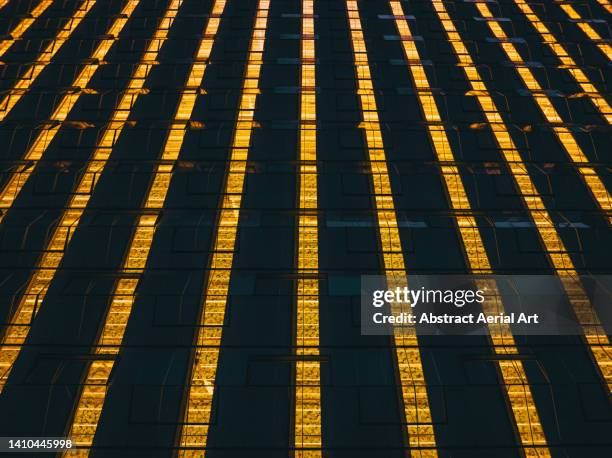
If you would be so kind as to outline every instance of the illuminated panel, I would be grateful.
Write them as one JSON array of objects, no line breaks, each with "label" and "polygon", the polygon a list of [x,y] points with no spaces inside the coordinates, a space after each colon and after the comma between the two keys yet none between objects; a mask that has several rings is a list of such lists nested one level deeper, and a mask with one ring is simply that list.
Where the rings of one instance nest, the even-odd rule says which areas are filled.
[{"label": "illuminated panel", "polygon": [[[53,0],[43,0],[10,31],[8,35],[10,38],[0,40],[0,56],[1,58],[12,45],[14,43],[20,39],[21,37],[36,20],[38,18],[46,11],[48,7],[52,4]],[[0,5],[1,9],[4,5]]]},{"label": "illuminated panel", "polygon": [[[174,162],[178,159],[186,131],[207,66],[226,1],[216,0],[202,38],[189,75],[166,139],[162,154],[147,195],[142,213],[138,220],[124,263],[122,271],[126,276],[117,282],[95,351],[97,355],[118,356],[135,298],[135,290],[145,267],[157,226],[157,220],[163,208],[172,176]],[[87,455],[92,444],[107,391],[107,385],[114,363],[114,358],[94,361],[90,366],[76,410],[69,435],[76,445],[83,448],[76,454]]]},{"label": "illuminated panel", "polygon": [[270,0],[258,0],[255,23],[248,54],[245,77],[233,139],[218,223],[215,236],[209,273],[206,282],[199,326],[197,332],[196,349],[193,356],[193,366],[191,370],[183,423],[180,434],[178,456],[183,457],[205,457],[216,375],[230,279],[245,177],[246,166],[253,128],[255,127],[254,116],[264,49]]},{"label": "illuminated panel", "polygon": [[295,416],[295,458],[318,458],[322,457],[320,376],[319,345],[319,305],[318,256],[318,218],[316,132],[316,77],[314,8],[312,0],[303,0],[302,6],[301,75],[300,120],[299,140],[300,150],[298,239],[298,256],[296,347]]},{"label": "illuminated panel", "polygon": [[[589,23],[584,20],[571,4],[558,2],[560,8],[573,20],[575,20],[578,26],[591,40],[595,41],[596,46],[601,50],[608,60],[612,60],[612,46],[605,41],[601,36]],[[610,5],[608,4],[606,9],[610,10]]]},{"label": "illuminated panel", "polygon": [[0,121],[4,120],[11,110],[28,90],[35,80],[76,29],[83,19],[95,4],[97,0],[85,0],[55,37],[44,49],[39,56],[37,61],[33,63],[25,73],[19,77],[18,81],[4,98],[0,102]]},{"label": "illuminated panel", "polygon": [[[490,263],[459,172],[452,150],[444,129],[442,121],[415,42],[401,5],[400,1],[390,1],[391,8],[416,90],[427,124],[434,151],[437,157],[452,208],[456,215],[457,225],[463,244],[469,268],[473,273],[482,274],[492,273]],[[514,359],[499,359],[498,364],[524,452],[526,456],[551,457],[522,362]],[[489,325],[489,333],[494,350],[498,355],[519,354],[509,325]],[[488,290],[488,299],[483,305],[483,311],[488,315],[498,314],[504,310],[494,279],[477,281],[479,289]],[[457,37],[449,34],[449,30],[454,30],[441,2],[433,0],[434,6],[451,40]]]},{"label": "illuminated panel", "polygon": [[600,5],[609,13],[612,14],[612,4],[607,0],[597,0]]},{"label": "illuminated panel", "polygon": [[34,170],[34,163],[40,160],[45,151],[61,128],[61,124],[66,118],[95,73],[114,42],[127,22],[140,0],[129,0],[118,17],[107,31],[107,38],[103,39],[90,57],[91,63],[86,65],[72,83],[71,87],[79,89],[65,94],[52,114],[49,120],[51,127],[42,129],[26,153],[22,161],[26,163],[21,165],[12,173],[11,177],[0,192],[0,222],[1,222]]},{"label": "illuminated panel", "polygon": [[529,5],[525,0],[514,0],[515,2],[533,26],[538,32],[543,40],[557,57],[561,63],[563,68],[567,70],[583,91],[591,100],[594,105],[605,118],[608,123],[612,125],[612,109],[605,99],[599,93],[595,87],[589,80],[585,73],[578,67],[576,63],[567,52],[565,48],[560,44],[542,21],[538,17]]},{"label": "illuminated panel", "polygon": [[28,335],[30,326],[46,295],[49,286],[63,257],[65,251],[94,190],[114,146],[122,131],[131,109],[138,97],[160,49],[166,38],[182,0],[173,1],[157,29],[130,81],[126,90],[112,116],[110,121],[99,142],[67,206],[44,251],[37,269],[32,276],[3,336],[0,351],[0,393],[5,385],[13,365]]},{"label": "illuminated panel", "polygon": [[476,6],[483,17],[487,19],[487,25],[499,41],[502,48],[508,57],[516,66],[516,70],[524,83],[531,92],[534,99],[546,119],[551,126],[559,141],[566,151],[569,157],[574,163],[599,206],[608,214],[608,220],[612,223],[612,217],[609,216],[612,211],[612,198],[594,169],[590,164],[588,159],[584,154],[569,129],[562,125],[564,122],[539,84],[531,71],[526,65],[515,46],[511,43],[503,30],[492,14],[487,4],[477,1]]},{"label": "illuminated panel", "polygon": [[[363,120],[360,126],[365,130],[374,195],[374,204],[377,217],[385,274],[395,286],[402,287],[405,281],[402,277],[406,273],[388,170],[369,65],[357,1],[346,0],[355,63],[358,91]],[[423,367],[416,333],[405,332],[394,336],[395,350],[401,387],[404,415],[406,421],[410,453],[413,458],[432,458],[437,457],[436,443]]]},{"label": "illuminated panel", "polygon": [[434,0],[433,4],[447,33],[450,42],[471,86],[469,94],[476,97],[486,117],[500,151],[506,162],[524,202],[531,215],[552,265],[558,274],[579,322],[583,327],[586,339],[594,359],[607,386],[612,390],[612,351],[607,337],[594,310],[581,284],[576,278],[577,273],[567,250],[557,232],[552,218],[549,214],[529,174],[493,100],[490,96],[474,62],[456,30],[450,17],[446,11],[442,1]]}]

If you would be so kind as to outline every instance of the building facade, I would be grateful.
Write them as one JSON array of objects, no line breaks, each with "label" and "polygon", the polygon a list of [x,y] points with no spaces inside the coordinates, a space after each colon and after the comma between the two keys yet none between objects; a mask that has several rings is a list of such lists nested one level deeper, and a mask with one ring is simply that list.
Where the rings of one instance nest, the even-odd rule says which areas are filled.
[{"label": "building facade", "polygon": [[0,437],[70,437],[75,445],[65,456],[372,458],[487,457],[612,457],[612,355],[607,328],[585,326],[583,336],[514,336],[498,328],[483,336],[363,336],[360,327],[360,282],[363,275],[489,274],[559,275],[580,323],[589,301],[577,275],[607,275],[612,271],[612,129],[610,2],[602,0],[548,1],[516,0],[12,0],[0,2],[0,164],[0,312]]}]

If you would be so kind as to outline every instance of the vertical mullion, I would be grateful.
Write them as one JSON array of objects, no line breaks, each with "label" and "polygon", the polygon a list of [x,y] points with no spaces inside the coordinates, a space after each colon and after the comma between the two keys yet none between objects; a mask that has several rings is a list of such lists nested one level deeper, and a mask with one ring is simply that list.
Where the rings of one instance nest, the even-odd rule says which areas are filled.
[{"label": "vertical mullion", "polygon": [[248,53],[245,75],[233,138],[220,212],[213,244],[213,252],[208,275],[205,284],[201,314],[197,329],[193,362],[189,375],[189,381],[185,403],[184,417],[179,436],[178,453],[180,457],[205,456],[215,388],[215,383],[230,282],[247,162],[253,128],[255,127],[254,116],[267,29],[270,0],[258,0],[255,22]]}]

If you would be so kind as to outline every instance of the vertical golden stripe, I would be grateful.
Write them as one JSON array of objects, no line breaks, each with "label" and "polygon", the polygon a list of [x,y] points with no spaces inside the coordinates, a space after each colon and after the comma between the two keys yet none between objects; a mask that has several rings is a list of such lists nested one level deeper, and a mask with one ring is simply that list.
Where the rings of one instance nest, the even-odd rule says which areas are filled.
[{"label": "vertical golden stripe", "polygon": [[[94,153],[94,159],[89,164],[67,206],[46,247],[35,271],[32,275],[2,337],[0,348],[0,392],[3,390],[13,365],[29,333],[30,326],[44,299],[49,286],[62,259],[63,255],[96,184],[114,141],[110,143],[101,142]],[[28,169],[14,174],[0,194],[0,209],[5,210],[9,208],[33,170]],[[59,127],[41,133],[35,142],[35,146],[27,153],[26,157],[40,159],[44,151],[59,128]],[[114,116],[121,110],[129,111],[134,98],[133,94],[125,94]],[[118,17],[108,32],[118,35],[129,17]],[[101,43],[94,54],[102,58],[112,43],[111,39],[107,42]],[[138,1],[130,0],[122,12],[128,16],[133,12]],[[113,119],[110,129],[105,132],[104,137],[118,137],[117,128]],[[66,95],[55,113],[59,115],[60,107],[75,102],[71,99],[72,95]],[[91,76],[95,70],[88,71],[84,69],[80,76]],[[81,88],[87,84],[83,80]],[[156,47],[160,43],[154,41]],[[138,81],[144,82],[144,78]],[[2,222],[3,214],[0,218]]]},{"label": "vertical golden stripe", "polygon": [[106,36],[98,45],[90,57],[91,64],[86,64],[70,86],[80,91],[70,91],[64,95],[54,110],[49,120],[52,124],[50,128],[41,129],[35,140],[29,148],[22,160],[27,163],[20,166],[12,173],[10,178],[0,192],[0,224],[36,167],[31,164],[38,162],[61,128],[60,123],[64,121],[95,73],[114,42],[121,32],[140,0],[128,0],[120,14],[107,31]]},{"label": "vertical golden stripe", "polygon": [[598,92],[596,88],[590,81],[586,75],[578,66],[571,56],[567,52],[563,45],[559,43],[555,37],[546,26],[539,18],[525,0],[513,0],[521,10],[532,25],[538,32],[543,40],[549,48],[556,56],[563,66],[593,103],[598,111],[602,114],[608,123],[612,125],[612,109],[603,96]]},{"label": "vertical golden stripe", "polygon": [[[98,355],[111,357],[94,361],[90,366],[75,412],[73,422],[68,435],[78,447],[84,447],[75,451],[74,455],[87,456],[90,451],[107,392],[107,385],[116,357],[120,351],[125,332],[135,299],[135,291],[145,267],[157,226],[157,219],[163,208],[171,180],[174,163],[179,157],[187,126],[194,107],[199,88],[202,83],[226,1],[216,0],[213,7],[187,80],[187,85],[182,92],[170,130],[166,138],[161,157],[145,200],[144,207],[134,232],[122,270],[126,276],[117,282],[105,320],[94,351]],[[183,0],[177,0],[172,10],[175,16]],[[66,454],[72,456],[72,451]]]},{"label": "vertical golden stripe", "polygon": [[213,252],[208,276],[206,282],[199,326],[197,330],[196,346],[187,394],[183,423],[180,432],[178,456],[183,457],[205,457],[206,450],[220,347],[228,296],[228,292],[234,254],[246,170],[246,166],[251,140],[256,102],[259,91],[259,80],[267,29],[270,0],[258,0],[255,22],[247,59],[245,75],[234,133],[222,203],[213,245]]},{"label": "vertical golden stripe", "polygon": [[[390,1],[391,7],[417,94],[425,118],[435,154],[438,160],[451,206],[456,215],[457,225],[470,271],[477,274],[491,274],[492,270],[473,212],[458,169],[455,165],[456,161],[444,129],[442,121],[415,42],[407,20],[402,19],[405,13],[399,1]],[[551,457],[522,362],[512,359],[505,360],[499,359],[498,365],[503,384],[525,456]],[[514,354],[518,353],[509,325],[488,325],[490,338],[495,352],[500,355]],[[483,305],[483,312],[488,315],[500,314],[504,309],[494,280],[478,280],[478,287],[489,292],[486,301]],[[434,6],[447,33],[453,27],[445,12],[442,2],[434,0]]]},{"label": "vertical golden stripe", "polygon": [[[27,15],[10,31],[8,35],[11,38],[0,40],[0,59],[12,45],[21,38],[21,37],[29,28],[46,10],[52,4],[53,0],[41,0],[39,4]],[[4,5],[0,5],[1,8]]]},{"label": "vertical golden stripe", "polygon": [[[606,42],[603,38],[589,23],[584,21],[583,19],[573,6],[569,3],[556,0],[560,8],[567,14],[569,18],[575,21],[577,25],[582,31],[586,35],[597,44],[596,45],[608,59],[612,61],[612,46]],[[610,12],[610,5],[605,6],[603,2],[599,2]]]},{"label": "vertical golden stripe", "polygon": [[553,104],[541,87],[532,72],[526,65],[513,43],[509,41],[507,36],[492,14],[487,4],[482,2],[477,2],[476,6],[483,17],[487,19],[486,23],[497,39],[501,41],[500,45],[510,60],[517,66],[516,70],[523,82],[532,93],[534,99],[545,118],[550,124],[558,139],[570,158],[576,166],[581,176],[598,204],[607,214],[608,221],[612,222],[612,198],[594,169],[576,141],[570,130],[562,125],[564,121],[555,109]]},{"label": "vertical golden stripe", "polygon": [[476,97],[486,117],[500,151],[506,162],[538,232],[550,261],[560,279],[584,333],[594,360],[608,388],[612,391],[612,351],[607,337],[594,310],[580,282],[576,277],[577,273],[567,250],[557,232],[552,217],[548,212],[509,133],[504,124],[502,118],[481,77],[466,47],[463,43],[441,1],[435,0],[434,5],[471,87],[470,94]]},{"label": "vertical golden stripe", "polygon": [[[395,209],[376,103],[357,0],[347,0],[346,4],[356,71],[358,91],[363,120],[359,127],[364,129],[371,168],[372,186],[385,274],[394,287],[404,287],[406,272]],[[436,441],[418,340],[413,327],[412,332],[395,333],[394,338],[394,347],[401,387],[404,415],[406,423],[410,454],[411,458],[437,458]]]},{"label": "vertical golden stripe", "polygon": [[84,0],[80,7],[76,10],[74,14],[62,28],[57,35],[44,49],[32,65],[18,80],[8,94],[0,102],[0,121],[4,120],[12,109],[31,86],[39,75],[50,62],[63,45],[70,37],[87,14],[98,0]]},{"label": "vertical golden stripe", "polygon": [[316,73],[314,7],[314,0],[302,0],[301,74],[299,143],[300,153],[298,239],[298,273],[296,297],[297,322],[296,333],[295,425],[295,458],[320,458],[322,454],[320,375],[319,343],[318,216],[316,130]]}]

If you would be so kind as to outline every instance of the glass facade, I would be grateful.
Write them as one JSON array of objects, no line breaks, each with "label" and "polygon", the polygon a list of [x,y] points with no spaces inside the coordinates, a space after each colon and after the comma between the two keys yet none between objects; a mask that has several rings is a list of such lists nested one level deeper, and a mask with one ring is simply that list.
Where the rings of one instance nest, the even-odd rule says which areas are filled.
[{"label": "glass facade", "polygon": [[[612,98],[609,86],[612,65],[611,2],[599,0],[0,0],[0,231],[0,437],[70,437],[75,445],[65,456],[261,458],[612,457],[612,364],[611,329],[590,325],[594,312],[578,275],[612,274]],[[360,331],[360,276],[384,275],[404,287],[415,274],[484,274],[559,275],[583,336],[514,336],[509,326],[490,326],[488,336],[363,336]],[[493,315],[504,308],[500,302],[484,304],[483,312]]]}]

